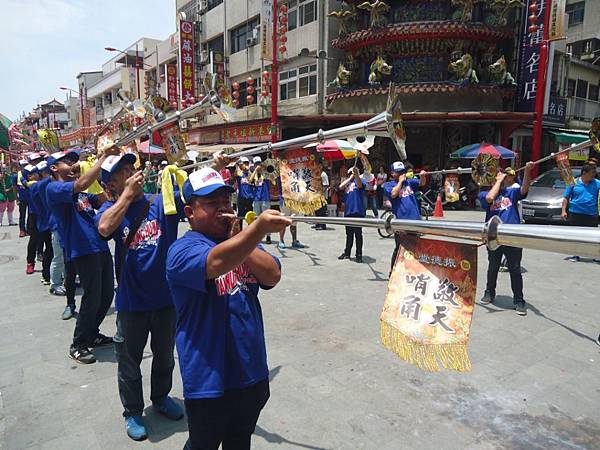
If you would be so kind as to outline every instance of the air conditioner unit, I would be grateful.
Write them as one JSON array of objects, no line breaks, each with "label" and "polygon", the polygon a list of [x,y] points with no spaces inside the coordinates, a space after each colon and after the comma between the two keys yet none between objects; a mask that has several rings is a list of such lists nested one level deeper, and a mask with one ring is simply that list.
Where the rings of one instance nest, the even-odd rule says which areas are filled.
[{"label": "air conditioner unit", "polygon": [[252,38],[258,41],[259,37],[259,33],[260,27],[256,26],[258,27],[254,27],[252,31]]},{"label": "air conditioner unit", "polygon": [[205,12],[208,8],[208,0],[201,0],[200,3],[199,9],[200,13]]},{"label": "air conditioner unit", "polygon": [[206,65],[209,61],[209,54],[207,50],[201,50],[200,54],[199,63],[201,65]]},{"label": "air conditioner unit", "polygon": [[247,37],[246,41],[247,47],[250,47],[255,45],[258,43],[258,39],[253,37]]}]

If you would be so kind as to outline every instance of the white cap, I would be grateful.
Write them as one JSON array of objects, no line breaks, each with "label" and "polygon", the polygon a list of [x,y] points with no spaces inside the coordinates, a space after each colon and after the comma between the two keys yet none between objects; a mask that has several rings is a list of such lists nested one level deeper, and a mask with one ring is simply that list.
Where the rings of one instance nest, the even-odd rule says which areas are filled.
[{"label": "white cap", "polygon": [[262,163],[262,160],[260,156],[255,156],[252,161],[254,162],[252,163],[258,164]]},{"label": "white cap", "polygon": [[240,163],[248,163],[251,161],[246,157],[240,157],[239,160]]},{"label": "white cap", "polygon": [[151,162],[150,161],[146,161],[145,164],[147,166],[151,165]]},{"label": "white cap", "polygon": [[36,169],[41,172],[46,170],[47,166],[47,162],[45,161],[41,161],[34,167],[38,168]]},{"label": "white cap", "polygon": [[28,155],[28,161],[30,162],[37,159],[44,157],[39,153],[37,153],[35,152]]},{"label": "white cap", "polygon": [[183,186],[183,192],[186,202],[189,202],[192,196],[197,196],[202,197],[210,194],[219,189],[224,188],[229,192],[233,192],[233,188],[225,183],[220,173],[209,167],[204,167],[190,174]]},{"label": "white cap", "polygon": [[403,163],[399,161],[395,161],[397,162],[392,163],[392,171],[397,172],[401,172],[405,170],[405,167]]},{"label": "white cap", "polygon": [[161,161],[160,165],[166,165],[164,166],[168,165],[168,162],[166,160],[162,160],[164,161]]}]

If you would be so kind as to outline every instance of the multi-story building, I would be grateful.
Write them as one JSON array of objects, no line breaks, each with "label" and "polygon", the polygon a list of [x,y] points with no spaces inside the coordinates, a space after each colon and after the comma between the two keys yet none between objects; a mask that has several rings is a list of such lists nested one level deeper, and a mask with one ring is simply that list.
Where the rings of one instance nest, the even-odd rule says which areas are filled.
[{"label": "multi-story building", "polygon": [[[233,123],[226,124],[216,115],[204,115],[197,123],[186,124],[190,143],[225,143],[236,144],[268,141],[271,120],[270,97],[262,97],[261,72],[271,70],[271,61],[262,59],[261,38],[261,8],[263,2],[256,0],[176,0],[177,12],[183,12],[188,20],[194,21],[195,39],[200,43],[195,54],[197,98],[207,93],[207,74],[225,85],[230,94],[235,83],[239,84],[238,106]],[[337,34],[337,24],[327,17],[330,7],[338,2],[327,0],[293,0],[279,3],[287,7],[286,51],[279,54],[279,95],[278,109],[279,133],[282,139],[308,133],[319,127],[316,118],[321,117],[325,111],[327,69],[335,71],[336,63],[317,55],[325,56],[328,48],[329,34]]]},{"label": "multi-story building", "polygon": [[39,105],[37,110],[33,111],[39,116],[38,123],[38,128],[49,128],[57,130],[59,133],[67,129],[69,121],[67,111],[64,104],[54,99],[52,101]]},{"label": "multi-story building", "polygon": [[95,124],[95,108],[93,104],[94,102],[89,100],[88,93],[88,88],[97,83],[103,78],[103,71],[88,71],[84,72],[80,72],[77,76],[78,90],[80,98],[77,122],[83,127],[89,127]]},{"label": "multi-story building", "polygon": [[144,82],[144,55],[159,44],[159,40],[142,37],[124,50],[116,50],[117,55],[102,64],[102,77],[94,83],[86,86],[87,96],[87,102],[95,108],[90,115],[91,125],[104,123],[107,119],[111,118],[120,110],[121,106],[117,94],[122,89],[131,99],[146,98]]}]

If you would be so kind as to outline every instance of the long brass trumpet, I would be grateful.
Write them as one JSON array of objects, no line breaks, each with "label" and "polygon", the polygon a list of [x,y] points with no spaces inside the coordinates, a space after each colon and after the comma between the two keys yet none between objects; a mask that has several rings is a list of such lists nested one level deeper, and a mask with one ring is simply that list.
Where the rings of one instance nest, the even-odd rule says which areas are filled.
[{"label": "long brass trumpet", "polygon": [[592,228],[576,227],[567,227],[552,225],[537,225],[505,224],[496,216],[487,222],[439,221],[404,220],[396,219],[391,215],[386,219],[341,217],[317,217],[295,216],[288,216],[292,221],[313,224],[324,224],[384,229],[390,234],[398,231],[412,233],[462,239],[484,243],[491,251],[502,245],[573,255],[574,254],[595,258],[600,258],[600,230]]}]

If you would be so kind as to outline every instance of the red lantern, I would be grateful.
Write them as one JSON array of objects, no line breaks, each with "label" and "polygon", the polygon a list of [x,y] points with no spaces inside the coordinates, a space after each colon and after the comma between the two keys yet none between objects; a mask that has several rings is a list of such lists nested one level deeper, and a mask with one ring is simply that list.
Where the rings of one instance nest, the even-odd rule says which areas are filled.
[{"label": "red lantern", "polygon": [[286,33],[287,33],[288,30],[286,26],[282,26],[279,30],[279,33],[282,35]]},{"label": "red lantern", "polygon": [[285,53],[287,49],[285,45],[281,45],[279,48],[279,50],[281,53]]},{"label": "red lantern", "polygon": [[281,37],[279,38],[280,42],[285,43],[287,42],[287,38],[284,34],[283,36],[279,36]]},{"label": "red lantern", "polygon": [[239,91],[235,90],[232,93],[232,95],[234,99],[238,99],[240,95]]},{"label": "red lantern", "polygon": [[532,25],[528,27],[528,31],[531,35],[532,34],[536,33],[539,29],[540,28],[536,25]]},{"label": "red lantern", "polygon": [[537,15],[535,14],[531,14],[528,18],[529,22],[532,23],[536,23],[537,21]]},{"label": "red lantern", "polygon": [[235,82],[232,84],[233,90],[239,90],[240,88],[240,86],[238,82]]},{"label": "red lantern", "polygon": [[248,94],[254,94],[255,90],[254,86],[248,86],[247,90]]},{"label": "red lantern", "polygon": [[269,92],[267,90],[263,90],[262,92],[261,90],[261,96],[263,97],[267,97],[269,96]]},{"label": "red lantern", "polygon": [[538,7],[537,3],[532,3],[529,7],[529,11],[532,13],[537,13],[538,11]]},{"label": "red lantern", "polygon": [[190,104],[191,105],[195,103],[195,99],[194,97],[190,97],[188,100],[188,101]]},{"label": "red lantern", "polygon": [[288,13],[288,9],[287,5],[283,4],[280,7],[280,12],[284,14],[287,14]]},{"label": "red lantern", "polygon": [[[232,103],[235,108],[237,108],[239,105],[239,100],[235,99],[234,99]],[[239,92],[238,95],[239,97]]]},{"label": "red lantern", "polygon": [[263,71],[262,74],[263,79],[268,79],[270,76],[270,72],[268,71]]},{"label": "red lantern", "polygon": [[248,104],[252,104],[254,102],[254,98],[253,95],[248,95],[246,98]]},{"label": "red lantern", "polygon": [[253,77],[249,76],[246,81],[249,86],[252,86],[253,85],[255,81]]},{"label": "red lantern", "polygon": [[287,15],[283,15],[279,17],[279,22],[282,24],[287,24],[288,20]]}]

